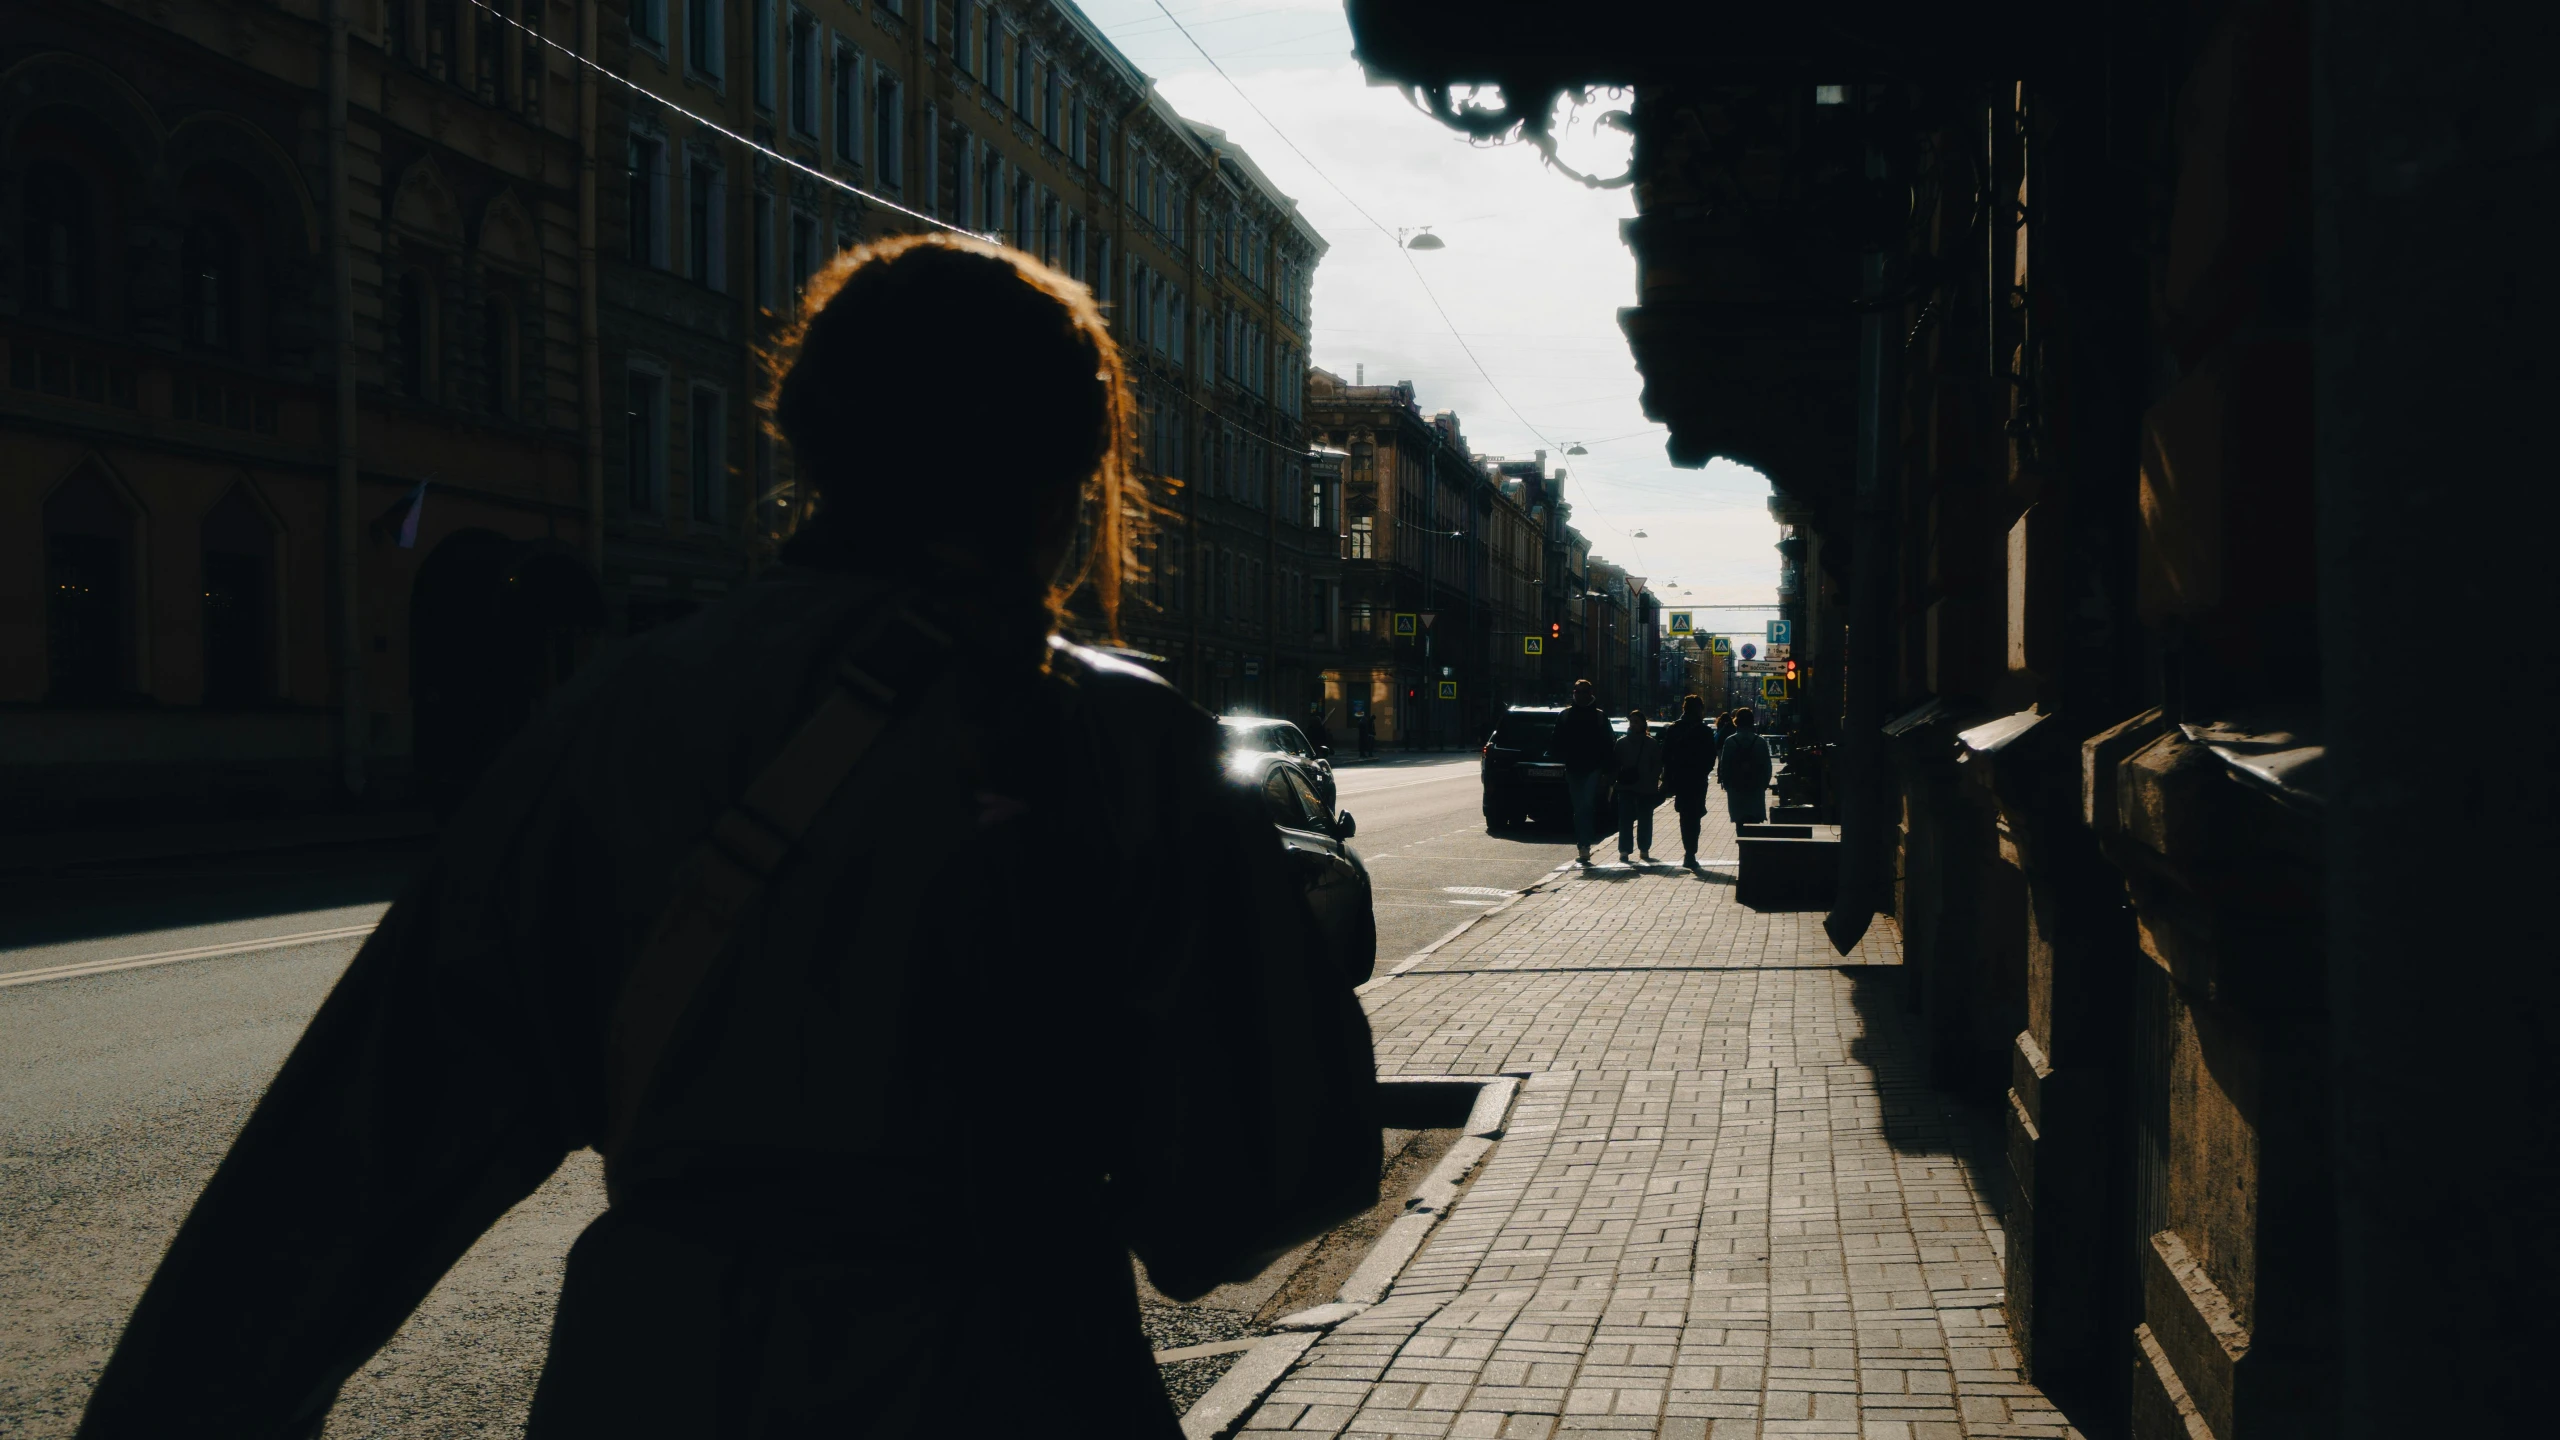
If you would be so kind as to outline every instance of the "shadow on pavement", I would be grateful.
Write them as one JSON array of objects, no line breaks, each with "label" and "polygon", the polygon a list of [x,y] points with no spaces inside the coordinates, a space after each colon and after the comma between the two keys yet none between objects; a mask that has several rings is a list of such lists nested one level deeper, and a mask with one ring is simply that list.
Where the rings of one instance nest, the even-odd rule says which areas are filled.
[{"label": "shadow on pavement", "polygon": [[1926,1039],[1912,1001],[1911,974],[1904,965],[1849,965],[1838,967],[1851,986],[1851,1004],[1861,1022],[1860,1033],[1848,1048],[1852,1059],[1872,1070],[1883,1105],[1881,1117],[1886,1138],[1896,1151],[1947,1156],[1958,1158],[1977,1199],[1993,1216],[2006,1216],[2005,1135],[2000,1115],[1990,1107],[1970,1104],[1927,1083],[1929,1071]]}]

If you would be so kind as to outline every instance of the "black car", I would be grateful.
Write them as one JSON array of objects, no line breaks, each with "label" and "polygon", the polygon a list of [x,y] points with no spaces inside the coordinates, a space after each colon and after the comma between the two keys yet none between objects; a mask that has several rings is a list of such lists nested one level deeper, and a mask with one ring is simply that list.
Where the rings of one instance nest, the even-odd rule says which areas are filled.
[{"label": "black car", "polygon": [[1248,716],[1219,716],[1229,755],[1257,753],[1283,754],[1298,761],[1324,804],[1330,808],[1337,800],[1334,776],[1329,763],[1329,748],[1315,746],[1295,724],[1285,720]]},{"label": "black car", "polygon": [[[1570,808],[1564,765],[1550,750],[1564,707],[1523,707],[1508,709],[1482,749],[1480,763],[1484,819],[1489,830],[1497,830],[1533,819],[1569,824]],[[1596,804],[1599,813],[1607,813],[1611,788],[1605,770]],[[1613,734],[1625,734],[1626,722],[1621,717],[1612,721]]]},{"label": "black car", "polygon": [[1243,752],[1229,759],[1228,773],[1233,780],[1258,794],[1309,900],[1310,908],[1353,984],[1364,982],[1373,974],[1376,951],[1376,926],[1370,877],[1348,842],[1357,831],[1354,819],[1319,800],[1302,765],[1294,757],[1274,752]]}]

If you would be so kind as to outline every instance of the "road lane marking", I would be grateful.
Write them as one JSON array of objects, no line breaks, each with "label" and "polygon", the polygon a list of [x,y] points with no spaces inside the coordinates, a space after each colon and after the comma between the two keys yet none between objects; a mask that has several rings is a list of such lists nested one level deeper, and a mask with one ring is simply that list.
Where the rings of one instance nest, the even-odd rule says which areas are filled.
[{"label": "road lane marking", "polygon": [[256,952],[370,935],[377,925],[368,923],[259,939],[193,947],[141,955],[72,963],[0,974],[0,988],[169,964],[190,960]]},{"label": "road lane marking", "polygon": [[1508,889],[1476,886],[1453,886],[1441,886],[1442,892],[1455,895],[1484,896],[1506,898],[1515,892]]}]

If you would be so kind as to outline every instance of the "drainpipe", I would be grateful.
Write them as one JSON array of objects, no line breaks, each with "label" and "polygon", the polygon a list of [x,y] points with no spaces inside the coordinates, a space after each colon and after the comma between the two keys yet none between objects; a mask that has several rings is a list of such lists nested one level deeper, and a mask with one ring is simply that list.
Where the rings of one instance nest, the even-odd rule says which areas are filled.
[{"label": "drainpipe", "polygon": [[[1882,885],[1885,768],[1883,751],[1884,689],[1890,682],[1890,514],[1886,478],[1895,450],[1898,413],[1894,359],[1886,312],[1872,309],[1860,318],[1859,435],[1856,464],[1850,619],[1840,670],[1845,691],[1842,758],[1840,889],[1823,927],[1835,950],[1846,955],[1867,932]],[[1871,300],[1884,294],[1885,256],[1879,249],[1865,255],[1865,293]]]},{"label": "drainpipe", "polygon": [[[578,260],[583,469],[587,521],[586,552],[591,569],[600,583],[604,573],[604,465],[599,330],[597,175],[597,89],[592,68],[579,66],[579,142],[580,146]],[[591,60],[598,54],[597,0],[581,0],[579,50]]]},{"label": "drainpipe", "polygon": [[327,0],[328,54],[327,113],[330,200],[332,205],[330,272],[335,384],[333,497],[338,598],[337,614],[342,780],[348,794],[359,795],[367,788],[367,698],[359,578],[358,423],[350,226],[352,214],[348,128],[350,73],[346,0]]}]

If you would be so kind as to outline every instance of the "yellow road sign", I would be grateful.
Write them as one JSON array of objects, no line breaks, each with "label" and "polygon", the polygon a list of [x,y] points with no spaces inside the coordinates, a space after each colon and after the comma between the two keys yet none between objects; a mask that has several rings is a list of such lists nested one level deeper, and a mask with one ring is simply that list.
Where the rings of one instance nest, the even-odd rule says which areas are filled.
[{"label": "yellow road sign", "polygon": [[1730,637],[1720,635],[1711,637],[1709,644],[1711,653],[1718,655],[1730,655],[1732,651],[1732,643]]},{"label": "yellow road sign", "polygon": [[1669,624],[1669,633],[1675,635],[1685,635],[1692,634],[1694,630],[1694,618],[1692,612],[1684,611],[1675,611],[1670,613]]},{"label": "yellow road sign", "polygon": [[1762,681],[1762,692],[1765,698],[1774,701],[1780,701],[1786,699],[1787,683],[1783,676],[1765,676]]},{"label": "yellow road sign", "polygon": [[1445,680],[1438,682],[1438,698],[1445,700],[1455,700],[1458,695],[1458,682]]},{"label": "yellow road sign", "polygon": [[1523,637],[1523,655],[1537,656],[1543,654],[1544,637],[1532,635]]},{"label": "yellow road sign", "polygon": [[1394,637],[1403,638],[1412,638],[1419,634],[1419,615],[1413,612],[1398,612],[1393,614],[1392,623]]}]

